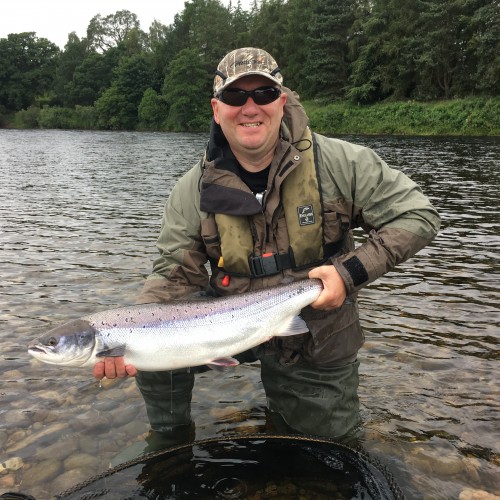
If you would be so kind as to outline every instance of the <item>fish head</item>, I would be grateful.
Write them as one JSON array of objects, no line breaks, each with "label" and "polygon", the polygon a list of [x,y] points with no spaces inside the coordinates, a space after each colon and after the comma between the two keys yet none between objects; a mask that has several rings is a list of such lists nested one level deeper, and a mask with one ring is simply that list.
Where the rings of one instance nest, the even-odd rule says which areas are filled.
[{"label": "fish head", "polygon": [[91,363],[95,349],[96,335],[96,331],[87,320],[77,319],[56,327],[31,342],[28,347],[28,352],[34,357],[42,362],[64,366],[85,366]]}]

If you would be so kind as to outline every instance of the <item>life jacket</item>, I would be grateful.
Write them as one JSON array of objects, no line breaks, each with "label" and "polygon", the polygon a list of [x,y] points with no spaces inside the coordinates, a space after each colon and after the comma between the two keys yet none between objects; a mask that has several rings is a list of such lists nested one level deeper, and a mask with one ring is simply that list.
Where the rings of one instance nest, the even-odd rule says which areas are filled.
[{"label": "life jacket", "polygon": [[318,170],[315,137],[307,127],[299,143],[303,141],[313,146],[301,151],[302,163],[287,175],[281,186],[281,204],[283,208],[289,240],[289,250],[284,253],[268,253],[261,255],[254,255],[254,239],[249,216],[220,213],[214,214],[219,236],[222,257],[218,263],[218,267],[224,274],[252,278],[275,275],[285,269],[291,269],[297,271],[320,265],[342,248],[343,241],[325,244],[324,231],[324,211]]}]

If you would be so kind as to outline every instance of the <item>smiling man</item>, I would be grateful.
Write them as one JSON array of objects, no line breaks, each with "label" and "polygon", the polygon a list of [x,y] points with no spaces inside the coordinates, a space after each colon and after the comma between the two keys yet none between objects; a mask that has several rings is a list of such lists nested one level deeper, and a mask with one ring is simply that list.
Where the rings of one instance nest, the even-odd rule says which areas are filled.
[{"label": "smiling man", "polygon": [[[358,380],[358,351],[365,341],[358,317],[357,292],[413,255],[433,239],[439,228],[439,215],[417,185],[401,172],[390,168],[370,149],[313,133],[308,125],[308,118],[296,95],[284,86],[281,72],[274,58],[262,49],[242,48],[230,52],[219,63],[214,80],[212,104],[213,118],[208,145],[203,158],[177,183],[166,203],[162,227],[157,244],[160,254],[144,286],[139,302],[164,302],[209,289],[218,296],[241,293],[308,277],[322,279],[324,289],[318,299],[301,313],[309,329],[307,333],[274,339],[238,356],[240,362],[260,360],[263,387],[267,393],[269,425],[280,432],[298,432],[340,439],[354,432],[359,423]],[[152,429],[160,433],[177,432],[191,424],[190,406],[194,375],[192,371],[137,373],[133,366],[125,366],[122,358],[108,358],[94,367],[96,378],[135,375],[145,401]],[[367,232],[366,241],[355,248],[351,231],[360,226]]]},{"label": "smiling man", "polygon": [[[279,131],[286,101],[286,94],[281,91],[279,87],[270,86],[271,81],[263,76],[252,75],[241,79],[218,91],[217,97],[212,99],[212,105],[215,123],[219,124],[236,158],[242,167],[251,172],[256,172],[270,165],[279,137]],[[258,105],[259,99],[264,99],[265,104]],[[247,100],[241,105],[234,105],[243,102],[243,98]],[[253,90],[254,94],[248,93]]]}]

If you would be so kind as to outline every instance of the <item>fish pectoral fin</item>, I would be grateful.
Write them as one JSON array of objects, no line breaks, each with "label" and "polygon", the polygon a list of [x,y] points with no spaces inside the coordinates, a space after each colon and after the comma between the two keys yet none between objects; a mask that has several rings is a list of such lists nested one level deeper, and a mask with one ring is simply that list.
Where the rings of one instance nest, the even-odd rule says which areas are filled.
[{"label": "fish pectoral fin", "polygon": [[126,346],[124,345],[120,345],[112,348],[107,348],[100,351],[96,353],[96,357],[121,357],[125,355],[125,350]]},{"label": "fish pectoral fin", "polygon": [[236,359],[232,357],[224,357],[220,358],[216,358],[212,360],[208,363],[207,364],[208,367],[214,370],[221,371],[228,367],[235,366],[239,365],[239,361]]},{"label": "fish pectoral fin", "polygon": [[282,328],[275,333],[276,336],[289,336],[308,332],[309,330],[304,320],[299,316],[293,316],[289,322],[282,325]]}]

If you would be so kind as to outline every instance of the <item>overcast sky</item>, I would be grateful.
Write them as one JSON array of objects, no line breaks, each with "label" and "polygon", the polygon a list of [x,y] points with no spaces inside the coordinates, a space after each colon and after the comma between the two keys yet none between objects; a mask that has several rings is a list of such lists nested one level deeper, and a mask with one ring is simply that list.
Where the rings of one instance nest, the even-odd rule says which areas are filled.
[{"label": "overcast sky", "polygon": [[[180,13],[184,8],[185,0],[30,0],[0,0],[0,38],[6,38],[9,33],[35,32],[38,38],[46,38],[63,49],[69,33],[74,31],[80,39],[86,36],[86,29],[91,19],[98,14],[104,17],[114,13],[119,10],[127,10],[137,15],[142,30],[147,32],[151,24],[155,19],[165,25],[171,24],[176,13]],[[254,0],[241,0],[242,8],[248,10]],[[230,0],[221,0],[221,4],[228,5]]]}]

